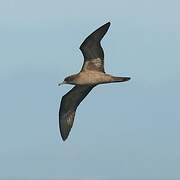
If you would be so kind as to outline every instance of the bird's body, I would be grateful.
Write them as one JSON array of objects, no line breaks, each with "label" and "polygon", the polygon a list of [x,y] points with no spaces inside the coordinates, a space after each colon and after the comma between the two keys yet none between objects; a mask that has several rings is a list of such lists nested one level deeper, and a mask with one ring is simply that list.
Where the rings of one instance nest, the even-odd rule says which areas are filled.
[{"label": "bird's body", "polygon": [[69,76],[71,79],[68,84],[77,85],[95,85],[108,83],[121,82],[125,81],[125,80],[129,80],[129,78],[127,77],[128,79],[126,79],[124,76],[122,80],[122,77],[115,77],[111,75],[101,72],[95,72],[90,70],[86,70],[88,71],[80,72],[80,73]]},{"label": "bird's body", "polygon": [[102,26],[95,31],[86,38],[82,44],[81,43],[80,50],[82,51],[84,58],[84,63],[80,72],[76,74],[69,76],[65,78],[63,83],[59,83],[62,84],[68,84],[75,85],[68,93],[64,95],[61,101],[61,103],[59,113],[59,121],[61,136],[63,140],[66,140],[72,127],[74,120],[76,110],[78,106],[87,95],[92,89],[94,87],[99,84],[111,83],[128,81],[131,78],[127,77],[116,77],[109,74],[106,74],[104,68],[104,53],[100,43],[101,40],[107,31],[110,25],[110,23],[106,23],[106,24]]}]

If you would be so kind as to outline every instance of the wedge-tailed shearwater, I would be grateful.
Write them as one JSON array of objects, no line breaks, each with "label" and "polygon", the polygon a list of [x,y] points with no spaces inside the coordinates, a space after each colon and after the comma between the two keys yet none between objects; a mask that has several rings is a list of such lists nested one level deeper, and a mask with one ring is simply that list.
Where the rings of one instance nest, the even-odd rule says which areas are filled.
[{"label": "wedge-tailed shearwater", "polygon": [[108,30],[110,26],[110,21],[99,28],[87,37],[82,44],[81,43],[80,49],[84,57],[84,62],[81,70],[79,73],[66,77],[62,83],[59,83],[59,85],[64,84],[68,84],[75,85],[68,93],[63,96],[61,102],[59,112],[59,125],[61,136],[64,141],[66,140],[72,127],[74,120],[76,110],[78,106],[87,95],[96,85],[101,84],[107,83],[122,82],[130,80],[130,77],[116,77],[109,74],[106,74],[104,68],[104,53],[100,43],[101,40],[104,36]]}]

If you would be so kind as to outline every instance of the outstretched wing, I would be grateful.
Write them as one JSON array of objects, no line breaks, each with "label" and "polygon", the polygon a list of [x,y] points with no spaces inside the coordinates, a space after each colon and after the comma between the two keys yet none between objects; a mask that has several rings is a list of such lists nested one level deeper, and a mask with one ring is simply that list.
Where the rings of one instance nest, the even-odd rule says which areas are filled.
[{"label": "outstretched wing", "polygon": [[76,85],[76,86],[72,88],[69,92],[62,97],[61,103],[59,111],[59,123],[61,136],[63,140],[66,140],[72,127],[74,120],[76,110],[78,106],[91,90],[94,86],[85,85],[79,86],[81,85]]},{"label": "outstretched wing", "polygon": [[82,68],[81,71],[87,70],[91,70],[104,72],[104,54],[103,49],[101,46],[100,42],[101,40],[104,36],[108,30],[110,25],[110,21],[99,28],[87,37],[81,45],[80,48],[81,52],[82,51],[84,58],[84,63]]}]

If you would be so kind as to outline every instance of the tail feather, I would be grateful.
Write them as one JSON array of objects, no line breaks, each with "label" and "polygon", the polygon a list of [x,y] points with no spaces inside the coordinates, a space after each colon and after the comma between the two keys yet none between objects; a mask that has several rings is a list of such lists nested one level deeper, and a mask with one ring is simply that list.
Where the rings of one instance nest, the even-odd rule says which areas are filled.
[{"label": "tail feather", "polygon": [[112,82],[124,82],[130,80],[130,77],[116,77],[112,76]]}]

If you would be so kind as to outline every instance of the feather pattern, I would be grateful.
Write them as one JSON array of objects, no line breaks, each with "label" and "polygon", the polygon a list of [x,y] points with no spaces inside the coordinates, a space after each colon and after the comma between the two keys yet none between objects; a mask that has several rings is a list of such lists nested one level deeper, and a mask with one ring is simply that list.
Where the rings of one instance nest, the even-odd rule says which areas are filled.
[{"label": "feather pattern", "polygon": [[61,136],[63,140],[66,140],[72,127],[74,120],[76,110],[78,106],[91,90],[94,86],[90,85],[85,85],[79,86],[81,85],[77,85],[73,87],[68,93],[63,96],[61,101],[59,113],[59,120],[60,130]]},{"label": "feather pattern", "polygon": [[100,43],[102,39],[108,30],[110,25],[110,21],[99,28],[87,37],[81,45],[80,48],[81,52],[82,51],[84,58],[84,62],[83,66],[81,70],[82,71],[89,69],[93,69],[95,71],[100,71],[104,72],[104,52],[102,46],[101,48],[101,43]]}]

